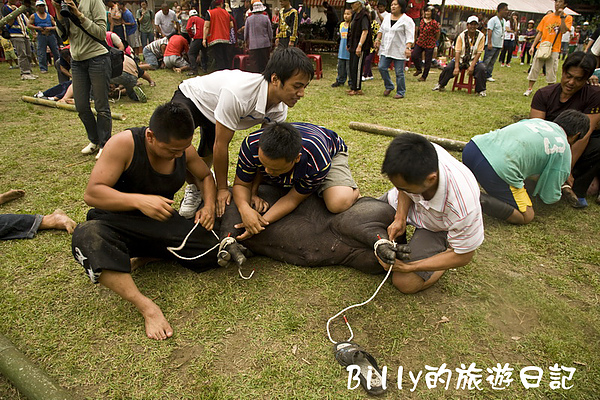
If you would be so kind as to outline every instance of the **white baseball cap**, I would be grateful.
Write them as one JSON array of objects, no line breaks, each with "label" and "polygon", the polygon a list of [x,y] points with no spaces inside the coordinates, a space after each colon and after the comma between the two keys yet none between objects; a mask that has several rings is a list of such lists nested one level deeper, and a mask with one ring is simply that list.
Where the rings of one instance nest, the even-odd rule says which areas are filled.
[{"label": "white baseball cap", "polygon": [[468,17],[467,22],[467,24],[469,24],[473,22],[477,22],[478,24],[479,20],[477,16],[471,15],[473,16]]},{"label": "white baseball cap", "polygon": [[41,6],[39,5],[46,6],[46,2],[43,0],[37,0],[35,3],[36,6]]},{"label": "white baseball cap", "polygon": [[193,9],[189,12],[189,16],[194,16],[198,15],[198,11],[194,9]]},{"label": "white baseball cap", "polygon": [[363,5],[365,4],[365,0],[346,0],[347,3],[353,3],[358,1],[359,2]]}]

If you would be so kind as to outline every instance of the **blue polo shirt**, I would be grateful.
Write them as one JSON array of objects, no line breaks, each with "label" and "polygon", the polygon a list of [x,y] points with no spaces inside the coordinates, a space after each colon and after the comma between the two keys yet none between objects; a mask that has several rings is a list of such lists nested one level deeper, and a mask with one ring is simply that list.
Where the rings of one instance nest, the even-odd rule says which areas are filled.
[{"label": "blue polo shirt", "polygon": [[301,158],[289,172],[276,177],[268,175],[258,156],[259,142],[263,129],[251,134],[242,142],[237,163],[236,176],[244,182],[248,183],[252,182],[258,172],[262,174],[264,180],[277,186],[288,188],[294,187],[299,194],[309,194],[317,190],[323,182],[329,171],[332,158],[339,152],[347,152],[347,147],[342,138],[338,136],[336,132],[322,127],[307,123],[291,123],[302,135],[302,143]]}]

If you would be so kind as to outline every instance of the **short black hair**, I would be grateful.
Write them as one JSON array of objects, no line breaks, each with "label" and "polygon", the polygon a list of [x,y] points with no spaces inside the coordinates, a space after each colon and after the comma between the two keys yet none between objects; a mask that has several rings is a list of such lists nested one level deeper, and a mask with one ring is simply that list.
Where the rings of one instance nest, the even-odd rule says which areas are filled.
[{"label": "short black hair", "polygon": [[285,159],[287,163],[294,161],[302,149],[302,135],[292,124],[283,122],[276,122],[267,125],[264,129],[259,140],[259,147],[266,156],[272,160]]},{"label": "short black hair", "polygon": [[432,143],[422,136],[414,133],[405,133],[397,136],[389,145],[385,155],[381,170],[381,172],[389,177],[399,176],[409,184],[422,184],[430,174],[438,171],[438,158],[436,150]]},{"label": "short black hair", "polygon": [[178,140],[187,139],[193,136],[195,127],[192,115],[188,107],[181,103],[171,101],[158,106],[153,113],[150,119],[149,126],[157,140],[164,143],[168,143],[173,139]]},{"label": "short black hair", "polygon": [[497,9],[498,12],[503,9],[508,7],[508,4],[503,2],[502,2],[498,4]]},{"label": "short black hair", "polygon": [[577,110],[569,109],[562,112],[557,116],[553,122],[557,124],[562,127],[568,138],[579,134],[579,138],[583,137],[589,130],[590,126],[590,122],[589,117],[585,114]]},{"label": "short black hair", "polygon": [[596,60],[595,56],[590,53],[586,53],[582,51],[575,51],[568,56],[564,62],[562,68],[563,73],[567,72],[569,68],[574,67],[579,67],[584,71],[584,75],[586,80],[590,78],[594,72],[596,67]]},{"label": "short black hair", "polygon": [[264,79],[270,82],[273,74],[275,74],[281,82],[282,84],[296,73],[301,72],[309,76],[309,80],[312,80],[314,76],[314,68],[312,62],[303,51],[296,47],[289,47],[287,48],[279,48],[275,50],[271,56],[263,73]]},{"label": "short black hair", "polygon": [[[401,13],[405,13],[407,8],[407,4],[406,0],[396,0],[401,10]],[[391,4],[394,0],[393,0],[389,3]]]}]

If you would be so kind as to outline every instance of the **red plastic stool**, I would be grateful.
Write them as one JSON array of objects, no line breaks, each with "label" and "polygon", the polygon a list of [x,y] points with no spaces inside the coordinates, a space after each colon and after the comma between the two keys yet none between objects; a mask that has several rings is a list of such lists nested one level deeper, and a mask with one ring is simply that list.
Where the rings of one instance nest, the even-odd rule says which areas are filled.
[{"label": "red plastic stool", "polygon": [[[455,77],[452,89],[453,92],[457,87],[459,91],[460,90],[462,89],[466,89],[468,90],[468,94],[471,94],[473,90],[472,91],[474,84],[474,80],[473,75],[470,75],[467,83],[464,81],[466,69],[465,71],[464,69],[460,71],[460,75]],[[460,82],[459,80],[460,77]]]},{"label": "red plastic stool", "polygon": [[238,61],[239,69],[243,71],[247,71],[247,68],[249,60],[248,57],[250,56],[246,54],[236,54],[233,59],[232,62],[232,69],[235,69],[236,61],[237,60]]},{"label": "red plastic stool", "polygon": [[323,76],[321,55],[307,54],[307,57],[312,60],[314,60],[316,64],[315,79],[321,79]]}]

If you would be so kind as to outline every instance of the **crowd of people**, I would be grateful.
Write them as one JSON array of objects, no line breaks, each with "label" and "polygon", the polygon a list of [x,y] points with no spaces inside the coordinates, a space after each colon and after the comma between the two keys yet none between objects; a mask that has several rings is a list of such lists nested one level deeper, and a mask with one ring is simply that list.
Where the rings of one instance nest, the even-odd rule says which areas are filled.
[{"label": "crowd of people", "polygon": [[[235,204],[241,216],[243,233],[235,239],[242,241],[261,233],[293,211],[314,192],[320,196],[330,213],[343,213],[361,197],[348,163],[350,149],[341,136],[328,128],[305,122],[286,123],[288,109],[301,100],[315,73],[312,61],[296,45],[298,12],[283,0],[275,36],[263,2],[254,1],[241,34],[255,57],[253,71],[229,70],[227,47],[238,34],[236,19],[223,8],[222,0],[215,0],[202,19],[187,3],[174,11],[165,4],[154,17],[156,38],[145,34],[144,63],[136,61],[141,46],[132,36],[137,25],[132,13],[120,2],[105,7],[101,0],[65,0],[70,16],[55,12],[55,20],[41,0],[35,13],[28,22],[41,33],[56,31],[63,42],[69,41],[68,62],[60,54],[59,70],[73,81],[60,83],[66,94],[69,87],[90,142],[81,152],[98,155],[83,198],[92,207],[86,221],[75,228],[72,220],[59,210],[48,216],[5,216],[5,239],[31,237],[39,229],[64,229],[73,233],[72,252],[93,283],[101,283],[134,305],[144,317],[147,337],[160,340],[170,337],[174,331],[157,305],[139,291],[131,276],[134,257],[171,259],[199,272],[215,266],[233,238],[220,238],[212,232],[216,219],[223,216],[228,205]],[[393,187],[380,198],[395,209],[394,219],[387,229],[388,241],[404,242],[407,223],[417,228],[408,245],[414,250],[410,260],[380,261],[384,269],[393,269],[392,284],[403,293],[415,293],[431,286],[449,269],[467,265],[484,238],[482,213],[516,224],[528,224],[534,217],[532,195],[552,204],[563,196],[576,208],[587,207],[586,192],[600,171],[600,88],[588,83],[598,64],[598,42],[589,53],[575,49],[564,61],[560,82],[554,84],[561,34],[572,27],[572,18],[564,14],[564,0],[556,0],[556,9],[541,20],[529,51],[533,56],[530,83],[544,64],[549,85],[535,92],[528,119],[472,138],[463,151],[463,162],[418,134],[403,134],[390,142],[381,169]],[[382,1],[377,11],[368,12],[363,0],[349,0],[339,31],[342,39],[338,55],[338,76],[333,86],[350,83],[349,95],[361,95],[362,67],[372,48],[377,51],[386,95],[405,98],[404,66],[409,59],[421,62],[423,52],[426,65],[416,71],[425,82],[439,30],[434,9],[421,2],[392,0],[390,13]],[[515,17],[507,21],[508,5],[501,2],[484,35],[477,16],[468,17],[465,30],[457,36],[454,59],[444,68],[434,89],[440,91],[462,70],[475,77],[477,94],[485,96],[487,82],[492,82],[493,65],[505,44],[510,63],[512,44],[505,34],[517,32]],[[136,83],[139,76],[153,83],[146,70],[163,66],[195,75],[198,67],[206,69],[205,49],[211,48],[217,71],[186,79],[177,87],[171,101],[156,108],[145,127],[130,128],[113,136],[109,101],[110,82],[119,85],[132,100],[145,102],[145,95]],[[234,152],[238,161],[233,186],[228,183],[230,144],[236,132],[260,125],[261,129],[248,135]],[[287,189],[286,195],[270,205],[257,195],[261,182]],[[125,52],[122,75],[112,75],[111,46]],[[173,207],[173,197],[186,181],[187,187],[178,213]],[[0,195],[0,202],[14,200],[24,194],[18,190]],[[547,59],[541,60],[539,43],[551,42]],[[177,257],[166,249],[178,246],[185,239],[186,245]],[[198,126],[201,139],[197,150],[190,143]],[[14,36],[18,53],[26,38]],[[393,61],[396,74],[395,86],[388,72]],[[152,17],[143,5],[138,20]],[[93,115],[89,103],[93,93],[97,115]],[[273,38],[279,47],[269,55]],[[23,29],[23,19],[12,22]],[[189,52],[196,56],[188,65]]]}]

